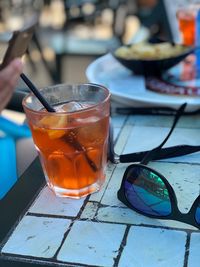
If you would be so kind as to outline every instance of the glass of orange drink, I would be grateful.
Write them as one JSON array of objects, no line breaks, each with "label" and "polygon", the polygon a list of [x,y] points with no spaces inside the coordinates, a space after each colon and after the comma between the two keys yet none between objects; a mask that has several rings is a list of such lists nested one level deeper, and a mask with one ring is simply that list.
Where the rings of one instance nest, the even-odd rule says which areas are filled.
[{"label": "glass of orange drink", "polygon": [[64,84],[44,88],[40,91],[46,99],[54,108],[57,112],[47,112],[37,98],[32,94],[28,95],[23,101],[23,106],[26,114],[27,120],[31,130],[34,143],[39,154],[40,160],[46,180],[48,185],[57,196],[65,197],[80,198],[94,192],[99,190],[104,183],[107,160],[107,152],[109,129],[110,94],[107,88],[94,84],[88,84],[70,85]]},{"label": "glass of orange drink", "polygon": [[194,3],[189,3],[191,4],[182,5],[178,7],[176,14],[178,22],[178,24],[183,44],[186,45],[190,46],[195,45],[196,29],[196,21],[197,13],[200,7],[200,4]]}]

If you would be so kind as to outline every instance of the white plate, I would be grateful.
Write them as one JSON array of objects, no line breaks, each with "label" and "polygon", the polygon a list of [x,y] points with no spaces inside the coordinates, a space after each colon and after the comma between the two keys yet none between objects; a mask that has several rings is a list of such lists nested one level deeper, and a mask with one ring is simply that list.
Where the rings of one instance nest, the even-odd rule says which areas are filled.
[{"label": "white plate", "polygon": [[161,106],[177,108],[182,104],[186,102],[188,103],[186,110],[188,111],[192,111],[200,108],[200,97],[181,96],[177,96],[161,94],[147,90],[145,87],[145,79],[141,76],[136,76],[130,71],[124,67],[110,54],[106,54],[91,63],[86,70],[86,75],[89,81],[93,83],[101,84],[107,87],[110,91],[112,95],[112,99],[116,101],[121,104],[128,106],[140,107]]}]

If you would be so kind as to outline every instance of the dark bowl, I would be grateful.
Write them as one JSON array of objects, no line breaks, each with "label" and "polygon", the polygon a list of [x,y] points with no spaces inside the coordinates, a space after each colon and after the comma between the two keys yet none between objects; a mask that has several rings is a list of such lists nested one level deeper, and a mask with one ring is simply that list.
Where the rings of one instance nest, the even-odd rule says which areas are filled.
[{"label": "dark bowl", "polygon": [[[190,54],[194,52],[194,48],[192,47],[187,47],[187,49],[182,53],[172,57],[160,59],[146,59],[148,60],[141,59],[127,59],[117,56],[114,51],[113,55],[121,64],[130,70],[134,72],[134,74],[138,75],[151,76],[159,76],[165,71],[169,69],[179,63],[183,60]],[[128,45],[124,47],[130,47],[130,45]],[[185,47],[184,44],[183,47]]]}]

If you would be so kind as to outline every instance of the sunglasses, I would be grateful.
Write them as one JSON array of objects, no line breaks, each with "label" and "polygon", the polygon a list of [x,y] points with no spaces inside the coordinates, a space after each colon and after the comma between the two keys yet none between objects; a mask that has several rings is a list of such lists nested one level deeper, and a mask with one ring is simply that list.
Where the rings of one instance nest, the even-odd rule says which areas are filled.
[{"label": "sunglasses", "polygon": [[163,219],[167,219],[174,220],[186,223],[196,227],[200,230],[200,194],[196,199],[193,204],[190,210],[187,214],[180,212],[177,205],[177,199],[174,191],[172,187],[164,176],[155,170],[147,166],[150,161],[154,159],[168,139],[173,131],[180,117],[183,113],[186,106],[184,103],[178,110],[176,115],[172,126],[170,131],[162,143],[157,147],[148,152],[139,164],[133,164],[128,167],[125,172],[123,178],[120,189],[117,194],[120,201],[133,210],[143,215],[154,218]]}]

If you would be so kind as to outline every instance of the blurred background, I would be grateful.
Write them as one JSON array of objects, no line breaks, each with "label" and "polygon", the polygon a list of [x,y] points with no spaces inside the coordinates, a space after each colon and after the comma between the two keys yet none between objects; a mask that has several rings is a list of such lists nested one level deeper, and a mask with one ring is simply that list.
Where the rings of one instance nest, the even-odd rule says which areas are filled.
[{"label": "blurred background", "polygon": [[[29,48],[25,57],[25,64],[24,71],[33,81],[39,88],[47,85],[66,82],[73,83],[87,82],[85,71],[87,67],[94,59],[111,51],[122,45],[143,40],[149,38],[149,36],[157,36],[166,40],[179,40],[175,14],[176,6],[185,1],[157,0],[51,0],[0,0],[0,56],[2,60],[12,31],[21,28],[34,13],[37,13],[39,17],[39,22]],[[19,86],[24,87],[22,81]]]}]

